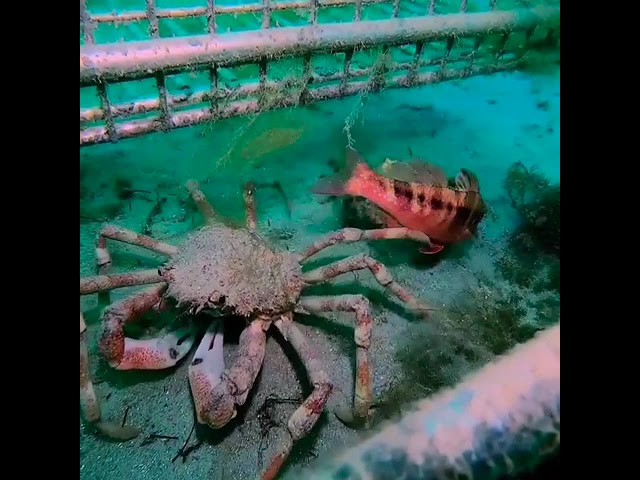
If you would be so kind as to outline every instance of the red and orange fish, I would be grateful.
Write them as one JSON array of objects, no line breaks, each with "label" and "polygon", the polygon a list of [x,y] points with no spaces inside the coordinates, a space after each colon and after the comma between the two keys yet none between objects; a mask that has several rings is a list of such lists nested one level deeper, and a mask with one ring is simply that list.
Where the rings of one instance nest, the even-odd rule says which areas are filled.
[{"label": "red and orange fish", "polygon": [[449,186],[447,176],[439,167],[422,161],[404,162],[386,161],[382,168],[384,174],[377,173],[365,162],[356,151],[348,147],[346,151],[346,170],[333,177],[328,177],[321,180],[312,188],[311,192],[322,195],[363,197],[381,209],[383,222],[386,227],[404,227],[421,232],[429,236],[432,242],[432,247],[424,247],[419,250],[425,254],[434,254],[440,252],[445,246],[469,239],[476,235],[478,225],[487,212],[487,208],[481,196],[477,176],[467,169],[461,169],[455,180],[455,186]]}]

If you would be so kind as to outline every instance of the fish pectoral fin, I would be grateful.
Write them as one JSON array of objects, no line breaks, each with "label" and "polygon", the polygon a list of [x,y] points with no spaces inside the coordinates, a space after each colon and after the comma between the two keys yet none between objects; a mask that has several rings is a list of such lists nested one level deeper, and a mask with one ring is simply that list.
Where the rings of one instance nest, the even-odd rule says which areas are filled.
[{"label": "fish pectoral fin", "polygon": [[445,246],[433,243],[429,246],[427,246],[419,248],[420,253],[428,255],[436,254],[440,252],[445,248],[443,247]]},{"label": "fish pectoral fin", "polygon": [[480,192],[479,181],[477,177],[474,173],[469,170],[465,169],[461,169],[455,179],[456,186],[462,190],[474,192]]}]

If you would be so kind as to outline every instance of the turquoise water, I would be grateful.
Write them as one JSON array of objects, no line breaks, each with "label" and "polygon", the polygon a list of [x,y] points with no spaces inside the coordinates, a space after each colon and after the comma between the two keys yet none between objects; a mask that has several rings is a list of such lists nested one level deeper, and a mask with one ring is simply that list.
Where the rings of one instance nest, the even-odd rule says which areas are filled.
[{"label": "turquoise water", "polygon": [[[273,188],[259,187],[256,194],[259,234],[285,250],[301,251],[329,231],[353,225],[344,214],[341,200],[311,195],[310,186],[342,164],[348,131],[358,152],[375,168],[388,158],[407,162],[416,157],[438,164],[452,177],[463,167],[475,171],[491,213],[481,224],[479,238],[447,249],[435,258],[418,254],[413,242],[376,242],[334,247],[315,262],[321,264],[363,252],[385,263],[396,280],[437,309],[428,323],[411,317],[399,302],[387,295],[367,271],[346,275],[314,290],[311,294],[364,294],[370,299],[374,314],[372,357],[375,398],[394,407],[453,383],[462,375],[559,318],[559,286],[547,279],[550,271],[559,271],[559,256],[546,252],[534,242],[524,255],[510,242],[524,219],[511,205],[505,184],[509,168],[518,161],[555,183],[560,183],[560,74],[557,65],[540,72],[502,73],[408,90],[395,90],[315,104],[306,108],[287,109],[80,149],[80,275],[95,275],[95,242],[102,224],[116,224],[176,245],[203,222],[183,189],[186,180],[196,179],[209,200],[223,217],[243,223],[242,185],[248,180],[264,183],[279,182],[285,197]],[[80,431],[80,474],[82,479],[203,478],[254,479],[282,437],[282,428],[298,402],[267,403],[266,398],[299,399],[310,391],[299,362],[275,335],[268,338],[264,367],[241,414],[224,430],[199,429],[190,437],[194,413],[187,378],[187,361],[162,372],[113,371],[101,358],[96,347],[102,307],[96,295],[81,296],[81,309],[87,322],[90,359],[104,418],[119,420],[127,412],[127,423],[141,427],[140,437],[120,445],[96,436],[85,424]],[[358,440],[358,433],[341,425],[330,412],[334,399],[352,396],[354,370],[353,315],[329,313],[321,317],[300,315],[296,318],[336,386],[318,426],[293,450],[289,466],[303,465]],[[110,243],[115,273],[156,267],[163,259],[140,249]],[[224,346],[227,363],[237,354],[237,334]],[[138,286],[112,292],[112,303],[139,290]],[[188,455],[175,457],[184,445],[196,445]],[[151,334],[157,334],[152,314],[148,320]],[[84,107],[97,104],[87,92]],[[104,12],[113,8],[113,3],[103,2]],[[180,3],[157,2],[162,8]],[[522,282],[522,276],[541,280]]]}]

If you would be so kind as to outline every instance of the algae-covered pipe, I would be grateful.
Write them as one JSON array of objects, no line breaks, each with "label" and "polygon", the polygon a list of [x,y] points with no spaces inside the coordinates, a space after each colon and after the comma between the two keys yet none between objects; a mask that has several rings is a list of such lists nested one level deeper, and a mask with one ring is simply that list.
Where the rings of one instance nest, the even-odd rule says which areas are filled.
[{"label": "algae-covered pipe", "polygon": [[516,31],[525,31],[541,25],[557,27],[560,21],[560,7],[537,7],[526,9],[417,17],[328,24],[300,27],[286,27],[210,35],[203,35],[80,46],[80,86],[92,85],[105,81],[121,81],[141,77],[152,76],[159,71],[166,73],[179,72],[185,69],[214,64],[227,67],[241,64],[292,56],[300,56],[317,51],[343,51],[350,48],[362,48],[383,45],[399,45],[421,41],[428,42],[446,38]]},{"label": "algae-covered pipe", "polygon": [[478,371],[454,387],[416,404],[415,410],[397,423],[389,425],[364,442],[304,474],[305,480],[367,480],[469,478],[486,480],[500,478],[508,474],[517,474],[533,468],[548,456],[559,451],[560,441],[560,326],[557,324]]}]

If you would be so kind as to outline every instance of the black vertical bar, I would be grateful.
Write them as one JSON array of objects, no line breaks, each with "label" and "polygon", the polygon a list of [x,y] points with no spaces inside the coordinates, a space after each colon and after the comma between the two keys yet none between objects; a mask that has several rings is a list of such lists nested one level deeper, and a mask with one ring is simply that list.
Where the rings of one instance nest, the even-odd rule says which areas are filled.
[{"label": "black vertical bar", "polygon": [[207,0],[207,12],[208,30],[210,34],[216,33],[217,29],[216,18],[215,4],[215,0]]},{"label": "black vertical bar", "polygon": [[156,83],[159,96],[160,112],[160,116],[159,118],[162,125],[163,132],[169,131],[172,127],[168,103],[168,98],[166,86],[166,82],[165,75],[161,72],[156,72]]},{"label": "black vertical bar", "polygon": [[95,44],[94,29],[94,24],[88,11],[86,4],[86,0],[80,0],[80,25],[84,40],[88,44]]},{"label": "black vertical bar", "polygon": [[310,23],[315,26],[318,22],[318,1],[320,0],[309,0],[310,4]]},{"label": "black vertical bar", "polygon": [[397,18],[399,14],[400,2],[400,0],[394,0],[394,6],[392,16],[392,18]]},{"label": "black vertical bar", "polygon": [[98,95],[100,100],[101,108],[105,121],[107,134],[110,141],[115,143],[118,139],[118,135],[112,113],[112,109],[108,97],[107,90],[107,86],[106,82],[100,82],[96,85],[97,87]]},{"label": "black vertical bar", "polygon": [[262,0],[263,7],[263,11],[262,28],[265,29],[269,29],[270,27],[270,15],[271,11],[270,6],[270,0]]},{"label": "black vertical bar", "polygon": [[149,22],[149,33],[152,38],[159,38],[159,24],[156,12],[156,7],[155,0],[146,0],[146,15]]}]

